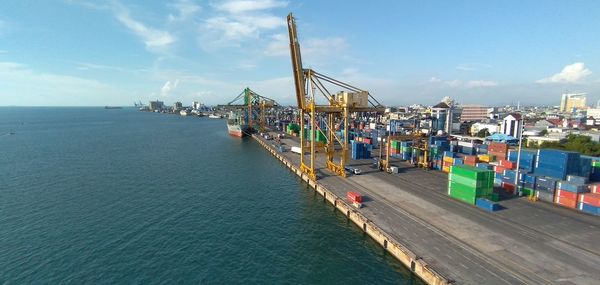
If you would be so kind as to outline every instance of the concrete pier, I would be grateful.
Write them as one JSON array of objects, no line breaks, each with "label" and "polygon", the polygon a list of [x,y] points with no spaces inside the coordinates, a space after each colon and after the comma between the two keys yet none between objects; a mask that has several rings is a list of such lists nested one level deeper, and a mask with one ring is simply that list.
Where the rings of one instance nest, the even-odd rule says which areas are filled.
[{"label": "concrete pier", "polygon": [[311,179],[305,174],[302,173],[298,167],[265,141],[258,136],[253,135],[253,138],[269,151],[273,155],[317,192],[321,195],[338,210],[346,215],[347,217],[391,254],[408,268],[416,275],[429,284],[450,284],[449,280],[438,272],[406,247],[386,233],[354,207],[319,183]]},{"label": "concrete pier", "polygon": [[[317,161],[318,181],[313,181],[299,171],[299,155],[289,152],[279,153],[271,142],[255,136],[256,140],[292,171],[298,175],[328,201],[419,277],[430,284],[598,284],[600,273],[600,219],[596,217],[544,203],[532,203],[523,198],[503,201],[504,210],[491,214],[447,197],[447,175],[441,172],[417,169],[398,163],[402,173],[393,175],[370,168],[370,160],[352,161],[352,167],[361,169],[364,174],[342,178],[334,175],[324,168],[324,159]],[[366,196],[365,207],[357,210],[344,200],[347,191],[356,191]],[[296,138],[283,139],[287,148],[299,145]]]}]

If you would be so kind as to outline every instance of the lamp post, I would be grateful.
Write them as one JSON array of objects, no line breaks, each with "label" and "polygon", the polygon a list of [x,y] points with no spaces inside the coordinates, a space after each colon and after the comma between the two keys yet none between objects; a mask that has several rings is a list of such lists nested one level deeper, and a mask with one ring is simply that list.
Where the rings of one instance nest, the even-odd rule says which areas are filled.
[{"label": "lamp post", "polygon": [[521,196],[522,194],[521,188],[519,185],[519,174],[520,160],[522,147],[523,129],[523,120],[524,119],[520,118],[519,123],[520,125],[518,129],[519,129],[518,135],[519,139],[518,151],[517,156],[517,162],[515,176],[515,191],[518,191],[516,195]]}]

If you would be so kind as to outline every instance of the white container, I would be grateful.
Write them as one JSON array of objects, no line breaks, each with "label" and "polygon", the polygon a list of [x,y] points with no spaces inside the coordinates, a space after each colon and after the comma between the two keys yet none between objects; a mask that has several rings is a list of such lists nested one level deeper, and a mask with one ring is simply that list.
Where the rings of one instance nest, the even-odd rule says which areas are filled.
[{"label": "white container", "polygon": [[301,148],[296,146],[292,146],[290,150],[291,152],[299,154],[302,154],[302,150]]}]

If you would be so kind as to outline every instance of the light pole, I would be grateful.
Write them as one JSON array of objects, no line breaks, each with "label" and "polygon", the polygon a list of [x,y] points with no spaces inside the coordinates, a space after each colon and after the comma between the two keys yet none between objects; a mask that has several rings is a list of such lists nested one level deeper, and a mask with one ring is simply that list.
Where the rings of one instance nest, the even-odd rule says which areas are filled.
[{"label": "light pole", "polygon": [[523,129],[524,128],[523,124],[523,120],[524,119],[520,118],[519,123],[520,125],[518,129],[519,129],[518,135],[519,139],[516,170],[515,175],[515,191],[518,191],[517,194],[519,196],[523,195],[519,185],[519,174],[520,160],[522,147]]}]

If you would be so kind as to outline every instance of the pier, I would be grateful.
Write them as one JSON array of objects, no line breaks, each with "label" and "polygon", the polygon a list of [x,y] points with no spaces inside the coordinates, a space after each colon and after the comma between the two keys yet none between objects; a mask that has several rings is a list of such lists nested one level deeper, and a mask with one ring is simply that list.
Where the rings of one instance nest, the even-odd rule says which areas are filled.
[{"label": "pier", "polygon": [[[525,197],[502,201],[503,210],[495,213],[489,213],[452,199],[447,194],[447,177],[445,173],[418,169],[400,162],[394,163],[400,167],[400,174],[389,174],[370,167],[371,160],[352,160],[350,166],[361,170],[363,174],[344,178],[327,171],[324,159],[317,161],[317,180],[311,179],[299,169],[299,155],[291,152],[279,152],[274,143],[254,134],[254,139],[344,215],[378,243],[417,276],[429,284],[595,284],[600,278],[600,239],[600,222],[596,217],[542,203],[530,203]],[[358,192],[365,196],[364,207],[359,209],[352,206],[344,199],[348,191]],[[287,148],[300,145],[297,138],[290,137],[280,140]]]}]

